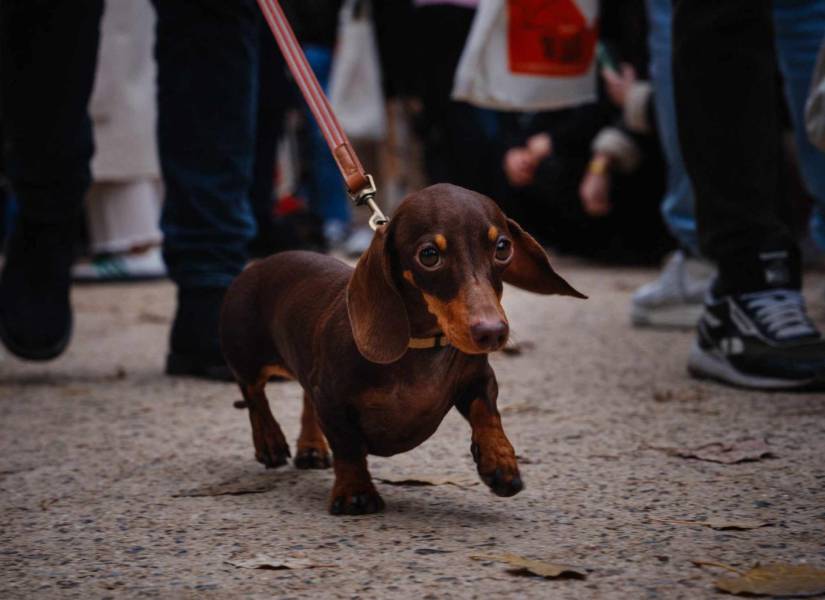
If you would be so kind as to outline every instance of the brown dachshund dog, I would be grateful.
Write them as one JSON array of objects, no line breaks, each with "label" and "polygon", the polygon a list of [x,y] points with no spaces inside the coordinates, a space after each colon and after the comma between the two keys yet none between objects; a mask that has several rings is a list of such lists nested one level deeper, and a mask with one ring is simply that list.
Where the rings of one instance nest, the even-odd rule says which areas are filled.
[{"label": "brown dachshund dog", "polygon": [[284,252],[253,264],[238,277],[227,293],[221,317],[221,339],[224,355],[239,384],[249,411],[256,458],[269,468],[284,465],[291,454],[286,439],[271,411],[263,387],[275,374],[297,380],[304,389],[303,411],[294,464],[298,469],[330,467],[330,446],[335,476],[329,507],[331,514],[365,514],[381,510],[384,505],[367,472],[367,454],[387,456],[413,449],[431,436],[453,405],[468,420],[472,430],[471,452],[482,480],[499,496],[512,496],[524,488],[513,448],[503,430],[496,404],[498,388],[487,354],[503,348],[508,336],[508,323],[500,302],[504,281],[539,294],[559,294],[585,298],[555,273],[540,245],[485,196],[449,184],[434,185],[404,199],[389,224],[381,227],[354,269],[333,258],[312,252]]}]

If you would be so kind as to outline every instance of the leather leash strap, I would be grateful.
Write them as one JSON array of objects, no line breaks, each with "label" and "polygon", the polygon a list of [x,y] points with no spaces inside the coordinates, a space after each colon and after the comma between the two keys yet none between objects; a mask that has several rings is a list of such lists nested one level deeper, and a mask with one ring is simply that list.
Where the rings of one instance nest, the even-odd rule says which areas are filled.
[{"label": "leather leash strap", "polygon": [[367,174],[331,107],[330,103],[313,72],[280,5],[278,0],[258,0],[259,5],[289,68],[307,103],[323,135],[345,182],[348,193],[357,205],[368,205],[372,212],[369,224],[373,229],[388,222],[388,218],[383,214],[374,201],[376,190],[372,176]]}]

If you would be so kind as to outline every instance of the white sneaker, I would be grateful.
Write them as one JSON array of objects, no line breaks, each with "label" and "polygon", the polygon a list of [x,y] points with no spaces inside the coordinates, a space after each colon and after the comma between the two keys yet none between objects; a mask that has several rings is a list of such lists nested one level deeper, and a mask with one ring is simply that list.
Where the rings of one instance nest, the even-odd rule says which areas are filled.
[{"label": "white sneaker", "polygon": [[89,262],[78,263],[73,266],[72,275],[74,280],[80,282],[113,282],[138,281],[165,278],[167,274],[160,248],[156,246],[142,252],[130,252],[102,255]]},{"label": "white sneaker", "polygon": [[633,294],[631,309],[631,321],[634,326],[660,328],[694,328],[702,314],[704,298],[715,272],[714,267],[706,261],[689,257],[682,250],[678,250],[670,256],[657,279],[642,286]]},{"label": "white sneaker", "polygon": [[363,226],[356,229],[351,233],[343,244],[342,249],[347,256],[351,258],[357,258],[366,251],[370,245],[374,235],[372,230],[367,226]]}]

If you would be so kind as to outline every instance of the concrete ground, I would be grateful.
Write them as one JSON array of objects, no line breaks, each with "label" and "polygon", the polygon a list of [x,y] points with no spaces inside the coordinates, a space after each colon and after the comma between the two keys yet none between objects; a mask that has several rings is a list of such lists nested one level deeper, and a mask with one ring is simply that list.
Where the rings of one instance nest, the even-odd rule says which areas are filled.
[{"label": "concrete ground", "polygon": [[[578,288],[591,296],[589,301],[534,296],[508,288],[505,302],[522,355],[493,357],[505,428],[521,459],[526,491],[510,499],[494,497],[475,477],[467,424],[452,412],[432,439],[408,454],[370,461],[376,479],[441,478],[441,486],[377,485],[388,507],[382,515],[334,518],[326,513],[331,471],[266,470],[254,460],[247,414],[232,407],[239,394],[233,385],[164,377],[161,373],[174,295],[170,283],[76,288],[76,334],[67,355],[50,364],[23,364],[6,355],[0,361],[0,598],[102,598],[106,597],[215,598],[452,598],[489,597],[582,598],[710,598],[718,595],[712,582],[725,571],[691,563],[698,559],[746,568],[758,562],[804,562],[825,567],[825,395],[745,392],[691,380],[684,371],[691,333],[631,330],[627,316],[630,291],[654,275],[652,270],[603,269],[562,261],[558,269]],[[470,556],[510,553],[574,566],[587,572],[586,578],[553,580],[509,574],[507,565]],[[275,414],[292,440],[297,434],[300,393],[295,384],[269,384]],[[685,456],[687,449],[742,440],[749,444],[742,456],[760,459],[730,465]],[[232,564],[260,553],[300,568],[281,570],[246,569]],[[811,312],[825,325],[824,277],[809,278]],[[717,530],[708,526],[746,520],[768,525],[746,530]],[[732,456],[707,446],[708,458]]]}]

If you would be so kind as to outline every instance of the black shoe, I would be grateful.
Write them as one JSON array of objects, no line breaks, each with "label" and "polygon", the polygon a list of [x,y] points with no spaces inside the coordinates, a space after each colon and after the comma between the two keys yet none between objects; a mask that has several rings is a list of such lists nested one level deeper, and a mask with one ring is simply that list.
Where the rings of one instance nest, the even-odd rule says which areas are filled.
[{"label": "black shoe", "polygon": [[693,376],[713,379],[737,386],[760,389],[817,389],[825,386],[825,341],[807,316],[802,295],[797,290],[773,289],[759,292],[706,299],[704,312],[699,322],[697,339],[690,354],[688,369]]},{"label": "black shoe", "polygon": [[179,289],[177,310],[170,337],[170,351],[167,357],[166,374],[174,376],[191,376],[211,380],[233,382],[234,378],[221,353],[218,333],[220,312],[226,288],[191,288]]},{"label": "black shoe", "polygon": [[19,220],[7,246],[6,261],[0,281],[0,338],[10,352],[21,358],[31,360],[50,360],[60,355],[67,348],[72,332],[72,312],[70,302],[70,271],[72,263],[75,227],[67,225],[47,225],[27,223]]}]

